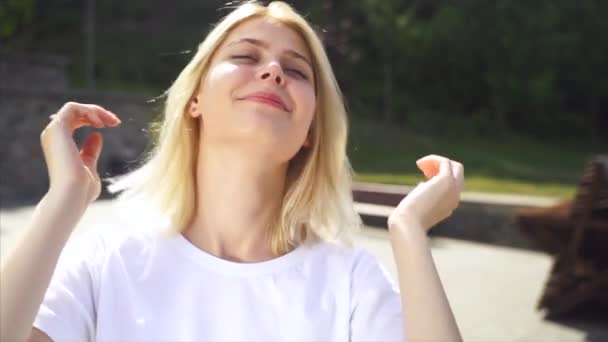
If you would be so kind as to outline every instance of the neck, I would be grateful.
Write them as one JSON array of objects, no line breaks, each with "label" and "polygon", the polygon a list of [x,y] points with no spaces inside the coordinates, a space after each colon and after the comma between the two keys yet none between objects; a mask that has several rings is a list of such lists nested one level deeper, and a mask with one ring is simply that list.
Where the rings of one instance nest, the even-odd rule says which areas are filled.
[{"label": "neck", "polygon": [[272,252],[269,228],[282,203],[287,164],[272,164],[265,158],[251,155],[251,151],[237,151],[226,148],[201,148],[198,158],[196,175],[197,207],[192,223],[184,233],[185,237],[202,250],[221,258],[241,262],[257,262],[277,257]]}]

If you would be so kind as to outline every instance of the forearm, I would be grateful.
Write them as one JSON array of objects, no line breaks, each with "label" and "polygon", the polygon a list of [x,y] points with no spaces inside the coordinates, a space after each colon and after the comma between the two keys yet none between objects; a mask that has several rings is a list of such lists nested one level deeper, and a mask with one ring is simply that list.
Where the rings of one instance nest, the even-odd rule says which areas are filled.
[{"label": "forearm", "polygon": [[458,341],[462,340],[452,312],[434,263],[426,235],[423,228],[413,223],[408,226],[394,226],[390,228],[391,243],[398,273],[405,330],[406,342],[436,342]]},{"label": "forearm", "polygon": [[27,228],[10,254],[3,258],[0,274],[0,341],[11,341],[24,340],[30,333],[32,325],[52,276],[59,256],[71,233],[83,214],[87,206],[75,205],[74,201],[69,199],[67,194],[53,194],[47,193],[38,204]]}]

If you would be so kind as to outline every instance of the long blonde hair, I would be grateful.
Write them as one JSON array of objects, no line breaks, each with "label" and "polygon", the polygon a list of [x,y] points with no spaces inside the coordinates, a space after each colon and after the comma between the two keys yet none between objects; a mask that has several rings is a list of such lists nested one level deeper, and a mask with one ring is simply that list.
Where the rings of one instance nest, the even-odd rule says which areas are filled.
[{"label": "long blonde hair", "polygon": [[232,29],[246,20],[259,17],[271,18],[289,27],[301,35],[312,55],[316,82],[317,103],[309,134],[311,145],[307,148],[302,148],[294,158],[289,161],[285,192],[281,208],[270,231],[273,252],[280,255],[307,241],[331,241],[348,244],[352,243],[352,233],[360,227],[361,221],[354,208],[351,189],[353,171],[346,154],[348,127],[347,116],[341,92],[320,38],[306,21],[286,3],[275,1],[266,7],[251,1],[240,5],[216,25],[198,47],[197,52],[167,91],[163,117],[156,125],[156,142],[139,168],[127,174],[106,179],[110,182],[108,188],[111,193],[122,192],[118,199],[143,199],[164,216],[169,218],[172,233],[183,232],[192,221],[196,208],[196,161],[199,144],[199,121],[186,114],[188,105],[198,87],[200,79],[207,71],[210,59]]}]

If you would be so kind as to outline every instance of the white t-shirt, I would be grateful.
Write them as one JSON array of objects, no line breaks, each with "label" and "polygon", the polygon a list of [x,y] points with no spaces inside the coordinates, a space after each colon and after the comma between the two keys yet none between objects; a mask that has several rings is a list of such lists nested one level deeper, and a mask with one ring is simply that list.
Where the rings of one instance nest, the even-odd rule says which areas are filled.
[{"label": "white t-shirt", "polygon": [[341,247],[331,243],[319,243],[312,246],[304,245],[285,255],[268,261],[256,263],[240,263],[228,261],[206,253],[192,244],[181,234],[169,238],[160,236],[152,231],[115,232],[96,230],[70,240],[64,249],[34,324],[55,341],[322,341],[403,341],[403,324],[399,293],[394,281],[374,257],[361,249]]}]

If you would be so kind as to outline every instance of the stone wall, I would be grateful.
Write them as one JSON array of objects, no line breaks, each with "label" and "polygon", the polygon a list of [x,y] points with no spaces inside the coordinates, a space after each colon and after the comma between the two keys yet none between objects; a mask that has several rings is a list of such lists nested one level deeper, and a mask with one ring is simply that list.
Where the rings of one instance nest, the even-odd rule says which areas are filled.
[{"label": "stone wall", "polygon": [[14,89],[39,89],[44,90],[48,89],[59,90],[65,90],[69,88],[66,70],[69,61],[66,57],[55,55],[17,53],[0,50],[0,85]]},{"label": "stone wall", "polygon": [[[104,145],[98,168],[99,174],[104,177],[121,173],[132,167],[149,145],[147,127],[158,110],[158,106],[151,103],[150,98],[140,95],[77,90],[68,88],[64,60],[57,57],[46,58],[42,57],[21,59],[0,54],[0,81],[0,126],[2,130],[2,143],[0,147],[0,199],[2,208],[37,203],[48,188],[48,177],[40,143],[40,134],[49,121],[49,115],[55,112],[67,101],[98,104],[118,114],[123,122],[120,127],[100,129],[104,136]],[[75,132],[75,140],[79,146],[83,140],[94,128],[81,128]],[[109,197],[104,188],[103,197]]]}]

